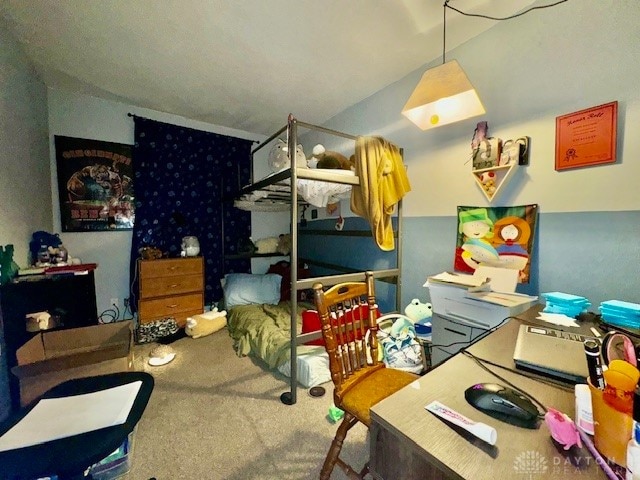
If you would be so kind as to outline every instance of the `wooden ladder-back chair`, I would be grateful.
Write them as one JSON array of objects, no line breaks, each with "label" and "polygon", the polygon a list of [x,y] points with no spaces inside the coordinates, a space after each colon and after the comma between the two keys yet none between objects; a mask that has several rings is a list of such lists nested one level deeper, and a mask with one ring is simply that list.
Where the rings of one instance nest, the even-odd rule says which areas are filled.
[{"label": "wooden ladder-back chair", "polygon": [[320,480],[328,480],[335,465],[340,466],[350,479],[361,479],[368,471],[368,461],[359,474],[339,457],[344,440],[348,432],[358,421],[370,427],[370,408],[377,403],[415,380],[419,376],[406,372],[386,367],[381,360],[376,334],[378,329],[377,320],[378,316],[372,272],[365,272],[365,282],[351,282],[338,284],[324,291],[322,284],[317,283],[313,286],[315,304],[321,320],[323,337],[329,357],[331,377],[334,384],[334,404],[344,411],[344,418],[337,431],[326,458],[320,474]]}]

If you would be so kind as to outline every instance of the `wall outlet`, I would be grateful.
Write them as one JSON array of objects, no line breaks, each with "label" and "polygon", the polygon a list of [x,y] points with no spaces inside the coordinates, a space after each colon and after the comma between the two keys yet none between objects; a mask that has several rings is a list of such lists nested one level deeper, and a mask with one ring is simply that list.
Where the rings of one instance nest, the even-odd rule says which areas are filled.
[{"label": "wall outlet", "polygon": [[119,299],[117,298],[111,298],[110,302],[110,306],[114,306],[112,305],[118,306],[119,304]]}]

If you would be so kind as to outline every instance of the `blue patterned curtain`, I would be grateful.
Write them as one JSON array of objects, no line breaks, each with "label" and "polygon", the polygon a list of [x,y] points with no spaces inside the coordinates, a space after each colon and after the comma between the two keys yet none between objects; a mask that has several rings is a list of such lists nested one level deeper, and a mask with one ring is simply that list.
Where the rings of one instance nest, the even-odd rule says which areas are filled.
[{"label": "blue patterned curtain", "polygon": [[223,198],[232,197],[239,187],[248,183],[250,178],[251,141],[168,124],[134,116],[135,142],[133,150],[134,182],[136,206],[131,253],[132,307],[136,308],[138,290],[136,268],[140,247],[153,246],[173,257],[180,257],[182,237],[196,235],[200,244],[200,254],[205,259],[205,304],[222,298],[220,279],[227,272],[250,272],[250,260],[225,261],[224,254],[235,254],[239,239],[249,238],[251,231],[251,213],[235,209],[230,202],[223,203]]}]

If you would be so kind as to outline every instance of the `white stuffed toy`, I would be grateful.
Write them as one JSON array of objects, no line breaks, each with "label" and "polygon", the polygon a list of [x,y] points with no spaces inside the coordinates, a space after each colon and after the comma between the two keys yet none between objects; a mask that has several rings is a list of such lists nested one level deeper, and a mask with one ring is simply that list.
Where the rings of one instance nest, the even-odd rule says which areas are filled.
[{"label": "white stuffed toy", "polygon": [[212,311],[190,317],[188,317],[185,329],[185,333],[195,339],[209,335],[225,327],[227,323],[226,315],[227,313],[225,310],[219,311],[216,306]]},{"label": "white stuffed toy", "polygon": [[267,237],[259,239],[254,242],[256,249],[256,253],[263,254],[274,253],[278,252],[279,238],[277,237]]},{"label": "white stuffed toy", "polygon": [[[279,171],[285,168],[289,168],[291,164],[287,144],[282,139],[278,139],[269,152],[268,163],[273,173]],[[302,145],[298,143],[295,154],[296,168],[307,168],[307,164],[306,157],[304,153]]]}]

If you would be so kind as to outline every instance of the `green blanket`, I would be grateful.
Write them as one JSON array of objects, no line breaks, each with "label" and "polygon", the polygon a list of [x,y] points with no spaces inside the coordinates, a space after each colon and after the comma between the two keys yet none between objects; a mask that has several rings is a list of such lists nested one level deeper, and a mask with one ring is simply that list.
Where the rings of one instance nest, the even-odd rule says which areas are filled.
[{"label": "green blanket", "polygon": [[[253,355],[265,361],[270,368],[275,368],[279,366],[290,358],[290,350],[291,302],[287,301],[274,305],[266,304],[237,306],[230,309],[227,315],[229,333],[234,340],[234,348],[238,356]],[[297,334],[301,334],[301,312],[314,307],[310,305],[298,303],[297,308]]]}]

